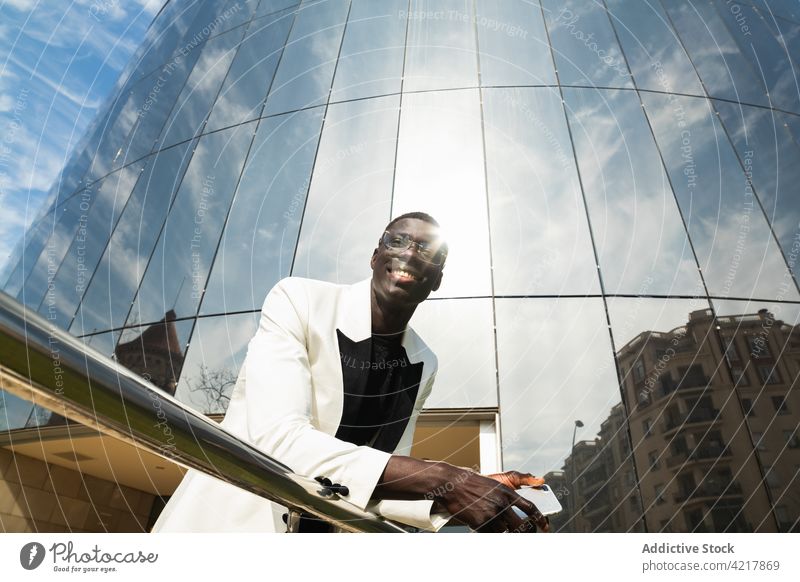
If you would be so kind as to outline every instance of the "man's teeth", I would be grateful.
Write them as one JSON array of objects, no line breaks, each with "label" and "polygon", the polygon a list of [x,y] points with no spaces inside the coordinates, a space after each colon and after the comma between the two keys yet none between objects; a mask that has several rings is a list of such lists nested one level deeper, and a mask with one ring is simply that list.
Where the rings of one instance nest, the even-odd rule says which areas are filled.
[{"label": "man's teeth", "polygon": [[417,280],[417,277],[406,271],[399,269],[395,271],[399,276],[412,279]]}]

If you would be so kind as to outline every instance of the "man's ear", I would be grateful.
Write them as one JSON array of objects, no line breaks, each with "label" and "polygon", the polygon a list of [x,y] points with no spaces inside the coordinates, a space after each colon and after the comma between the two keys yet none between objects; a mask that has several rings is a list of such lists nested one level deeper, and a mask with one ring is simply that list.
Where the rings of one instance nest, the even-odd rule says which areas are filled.
[{"label": "man's ear", "polygon": [[432,291],[437,291],[440,286],[443,274],[443,270],[440,270],[435,283],[433,287],[432,286]]},{"label": "man's ear", "polygon": [[370,265],[372,270],[373,268],[373,271],[375,267],[375,263],[377,256],[378,252],[378,248],[374,248],[373,254],[370,260]]}]

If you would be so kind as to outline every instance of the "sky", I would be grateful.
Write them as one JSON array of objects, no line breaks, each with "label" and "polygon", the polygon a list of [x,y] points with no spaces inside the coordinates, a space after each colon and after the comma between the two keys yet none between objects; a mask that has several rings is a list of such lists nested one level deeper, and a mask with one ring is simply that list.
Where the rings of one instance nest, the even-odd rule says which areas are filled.
[{"label": "sky", "polygon": [[40,210],[48,191],[71,153],[109,96],[123,69],[143,38],[146,30],[166,0],[0,0],[0,217],[0,273],[27,227]]}]

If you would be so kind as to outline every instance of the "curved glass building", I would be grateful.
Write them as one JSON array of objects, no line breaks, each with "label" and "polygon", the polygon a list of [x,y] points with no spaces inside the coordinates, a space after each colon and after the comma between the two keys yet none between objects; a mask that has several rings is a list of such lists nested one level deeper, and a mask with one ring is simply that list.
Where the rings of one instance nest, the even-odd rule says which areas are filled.
[{"label": "curved glass building", "polygon": [[[5,292],[204,413],[222,414],[269,288],[288,275],[351,283],[370,276],[369,258],[388,219],[408,211],[427,211],[441,222],[451,246],[442,284],[410,322],[438,355],[441,371],[418,427],[415,454],[491,471],[516,469],[546,476],[565,506],[554,522],[560,531],[774,532],[799,530],[800,304],[796,263],[800,252],[800,4],[789,0],[740,2],[721,0],[435,0],[205,0],[167,3],[150,28],[109,103],[53,187],[51,204],[29,231],[1,281]],[[63,419],[7,395],[3,401],[7,449],[37,426],[64,431]],[[152,502],[176,484],[148,465],[150,485],[128,484]],[[83,473],[76,459],[29,452],[18,452]]]}]

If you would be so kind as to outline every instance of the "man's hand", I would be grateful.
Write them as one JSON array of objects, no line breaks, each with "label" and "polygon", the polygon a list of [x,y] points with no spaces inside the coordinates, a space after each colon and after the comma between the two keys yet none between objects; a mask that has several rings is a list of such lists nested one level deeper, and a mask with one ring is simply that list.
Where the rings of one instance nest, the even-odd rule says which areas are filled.
[{"label": "man's hand", "polygon": [[[535,533],[537,525],[543,531],[549,531],[549,520],[541,514],[533,503],[518,495],[514,490],[523,485],[540,485],[544,483],[543,479],[515,471],[486,475],[482,475],[464,467],[455,467],[457,474],[434,499],[434,511],[446,510],[454,517],[451,521],[468,526],[478,532],[496,532]],[[516,506],[528,515],[527,519],[520,518],[513,510],[512,505]]]}]

